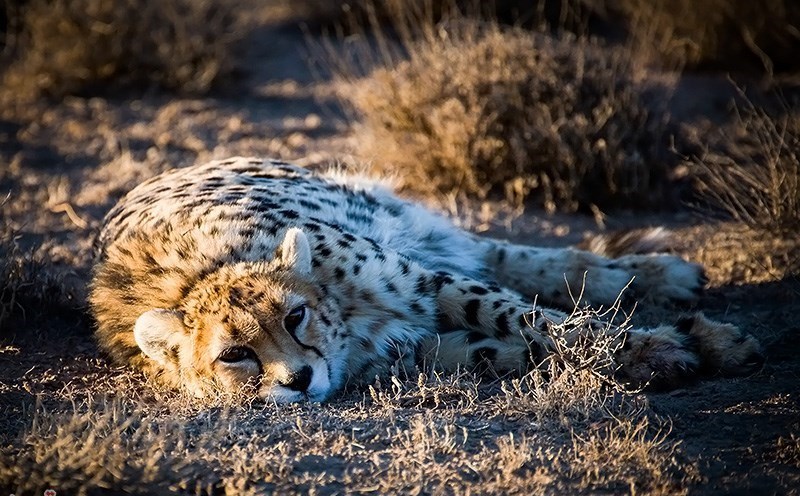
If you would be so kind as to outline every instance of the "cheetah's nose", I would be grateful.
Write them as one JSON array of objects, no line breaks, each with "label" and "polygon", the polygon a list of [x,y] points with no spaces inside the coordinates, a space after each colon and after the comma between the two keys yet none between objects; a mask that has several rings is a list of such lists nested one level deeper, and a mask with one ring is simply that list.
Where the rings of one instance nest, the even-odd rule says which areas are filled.
[{"label": "cheetah's nose", "polygon": [[287,381],[281,385],[289,389],[301,392],[305,392],[310,385],[313,373],[313,370],[310,366],[306,365],[299,370],[290,375]]}]

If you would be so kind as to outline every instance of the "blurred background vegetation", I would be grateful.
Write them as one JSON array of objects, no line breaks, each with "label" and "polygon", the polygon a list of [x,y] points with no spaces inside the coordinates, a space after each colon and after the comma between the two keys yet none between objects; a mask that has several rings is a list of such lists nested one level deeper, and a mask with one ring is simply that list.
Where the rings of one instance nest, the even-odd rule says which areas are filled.
[{"label": "blurred background vegetation", "polygon": [[[326,0],[169,0],[6,0],[0,19],[3,34],[2,92],[6,101],[60,100],[69,95],[83,96],[167,91],[194,96],[234,89],[248,68],[243,54],[253,43],[252,33],[271,16],[304,29],[325,73],[333,73],[339,100],[355,138],[349,153],[368,164],[373,172],[397,177],[401,189],[421,197],[501,198],[516,206],[537,205],[548,211],[592,211],[620,208],[671,208],[688,199],[749,220],[776,210],[763,204],[763,191],[797,183],[778,179],[798,172],[792,148],[779,143],[779,157],[737,130],[704,134],[690,128],[673,110],[680,107],[682,74],[731,78],[730,89],[740,84],[766,88],[780,97],[756,106],[743,91],[739,100],[757,120],[784,119],[771,132],[796,140],[792,85],[800,71],[800,3],[789,0],[561,0],[475,2],[468,0],[365,0],[341,2]],[[766,167],[775,162],[792,164],[767,184],[750,184],[761,191],[752,200],[741,198],[748,193],[695,195],[740,183],[743,168]],[[740,128],[754,119],[730,119],[737,113],[731,108],[705,109],[713,122],[723,116]],[[794,189],[773,194],[772,204],[798,195]],[[737,160],[718,161],[719,153]],[[731,205],[733,195],[743,204]]]}]

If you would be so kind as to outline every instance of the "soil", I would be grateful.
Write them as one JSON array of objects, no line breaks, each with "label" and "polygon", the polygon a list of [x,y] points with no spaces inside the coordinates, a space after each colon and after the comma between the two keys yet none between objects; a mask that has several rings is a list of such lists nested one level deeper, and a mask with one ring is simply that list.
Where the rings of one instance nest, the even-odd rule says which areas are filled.
[{"label": "soil", "polygon": [[[118,371],[97,350],[92,337],[92,323],[85,311],[85,291],[91,264],[91,240],[103,215],[124,192],[141,180],[167,168],[230,155],[268,155],[315,167],[348,155],[348,127],[331,94],[330,82],[307,65],[307,35],[290,24],[263,27],[252,35],[243,77],[234,88],[203,98],[184,98],[159,93],[67,99],[60,103],[36,103],[23,107],[8,102],[0,115],[0,193],[11,192],[0,220],[18,233],[21,246],[47,262],[46,270],[63,278],[66,287],[38,308],[17,315],[3,326],[0,343],[0,442],[9,446],[31,424],[30,411],[37,402],[59,407],[60,394],[67,389],[111,384]],[[705,263],[711,276],[710,288],[698,306],[708,314],[746,328],[764,342],[768,361],[763,370],[752,377],[736,379],[715,378],[674,392],[644,395],[654,414],[671,420],[669,438],[679,442],[678,456],[696,466],[700,475],[689,482],[689,491],[696,494],[800,494],[800,338],[800,283],[780,268],[798,260],[796,249],[759,238],[741,226],[715,223],[684,210],[650,214],[610,213],[602,226],[592,217],[544,214],[530,210],[508,222],[494,217],[474,226],[488,234],[532,244],[566,246],[605,229],[665,225],[674,230],[678,253]],[[727,96],[720,78],[694,76],[685,85],[678,109],[695,119],[707,103],[724,108]],[[341,459],[299,455],[301,464],[335,472],[343,470]]]}]

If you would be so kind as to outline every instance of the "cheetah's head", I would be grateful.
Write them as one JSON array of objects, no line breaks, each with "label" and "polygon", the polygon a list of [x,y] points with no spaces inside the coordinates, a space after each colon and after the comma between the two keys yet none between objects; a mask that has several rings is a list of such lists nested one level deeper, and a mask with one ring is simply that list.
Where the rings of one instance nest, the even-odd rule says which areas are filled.
[{"label": "cheetah's head", "polygon": [[230,393],[252,390],[263,398],[281,402],[291,402],[304,400],[323,401],[342,386],[346,347],[340,337],[343,324],[336,306],[313,282],[309,243],[301,229],[289,229],[272,262],[242,262],[221,267],[204,278],[191,290],[178,308],[149,310],[137,319],[134,329],[135,340],[146,356],[158,363],[165,372],[177,377],[181,384],[202,397],[215,389]]}]

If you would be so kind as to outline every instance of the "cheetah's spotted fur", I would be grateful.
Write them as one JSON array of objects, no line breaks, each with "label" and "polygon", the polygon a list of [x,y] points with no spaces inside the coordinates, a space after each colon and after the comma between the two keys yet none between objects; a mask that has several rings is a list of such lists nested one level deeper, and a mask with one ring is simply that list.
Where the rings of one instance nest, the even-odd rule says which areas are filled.
[{"label": "cheetah's spotted fur", "polygon": [[[566,287],[579,288],[585,282],[584,299],[595,305],[610,305],[635,274],[632,289],[636,296],[654,303],[695,299],[704,284],[701,268],[669,255],[630,255],[611,260],[579,250],[528,247],[473,236],[418,205],[401,200],[380,183],[336,172],[318,174],[278,161],[236,158],[170,171],[137,186],[108,215],[98,239],[98,256],[90,298],[101,346],[117,360],[148,371],[167,382],[203,394],[214,388],[236,390],[249,383],[259,396],[279,401],[326,400],[349,380],[369,379],[401,358],[435,357],[443,368],[490,363],[498,371],[522,371],[551,354],[552,344],[544,326],[567,318],[558,310],[533,308],[534,297],[563,308],[574,304]],[[698,314],[673,326],[629,330],[616,358],[621,371],[634,381],[652,381],[672,388],[702,370],[732,374],[749,373],[762,362],[757,341],[730,325],[713,322]]]}]

